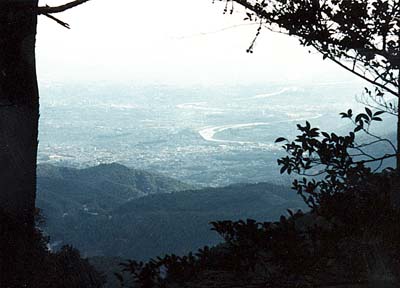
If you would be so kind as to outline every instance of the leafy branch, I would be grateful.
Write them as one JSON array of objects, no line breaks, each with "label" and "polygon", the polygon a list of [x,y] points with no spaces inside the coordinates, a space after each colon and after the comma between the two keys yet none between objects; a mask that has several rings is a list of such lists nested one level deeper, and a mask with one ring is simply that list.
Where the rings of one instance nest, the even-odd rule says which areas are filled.
[{"label": "leafy branch", "polygon": [[[350,119],[355,126],[354,130],[347,135],[341,136],[334,133],[328,133],[317,128],[312,128],[308,120],[304,126],[298,124],[297,127],[301,134],[297,136],[295,140],[290,142],[285,138],[281,137],[276,139],[275,143],[286,142],[283,147],[289,155],[278,159],[278,164],[281,166],[280,173],[296,174],[305,177],[294,180],[292,188],[303,197],[304,201],[313,209],[320,204],[321,200],[338,192],[344,192],[359,185],[373,173],[379,170],[385,160],[396,156],[397,152],[396,148],[391,141],[371,133],[369,128],[373,122],[383,121],[380,115],[386,112],[378,110],[374,112],[366,106],[365,112],[354,116],[351,108],[346,112],[339,113],[342,117]],[[394,152],[393,154],[387,154],[377,157],[366,152],[365,148],[383,142],[389,143]],[[367,143],[358,144],[355,140],[356,136],[360,131],[375,139]],[[378,166],[373,172],[366,164],[378,162]],[[318,177],[310,180],[309,177]]]}]

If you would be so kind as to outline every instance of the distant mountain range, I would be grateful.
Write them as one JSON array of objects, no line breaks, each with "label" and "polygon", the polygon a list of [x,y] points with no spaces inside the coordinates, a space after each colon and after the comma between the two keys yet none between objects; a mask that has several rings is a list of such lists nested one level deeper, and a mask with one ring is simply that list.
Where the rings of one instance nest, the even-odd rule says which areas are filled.
[{"label": "distant mountain range", "polygon": [[146,259],[167,253],[183,254],[206,245],[213,245],[220,242],[218,235],[210,230],[209,221],[219,220],[252,218],[260,221],[276,219],[288,208],[306,208],[300,198],[289,188],[268,183],[248,184],[238,184],[220,188],[206,188],[199,190],[181,182],[161,175],[133,169],[117,164],[108,164],[85,169],[75,169],[45,165],[38,165],[38,189],[37,204],[46,220],[43,228],[50,236],[53,247],[71,243],[87,256],[117,256],[125,258]]}]

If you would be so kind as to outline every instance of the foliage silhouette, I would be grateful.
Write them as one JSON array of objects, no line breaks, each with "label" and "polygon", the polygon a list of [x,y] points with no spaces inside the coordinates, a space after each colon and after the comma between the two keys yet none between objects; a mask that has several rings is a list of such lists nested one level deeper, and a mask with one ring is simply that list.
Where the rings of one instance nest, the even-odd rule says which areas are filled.
[{"label": "foliage silhouette", "polygon": [[105,278],[91,266],[87,260],[81,258],[79,251],[69,246],[64,246],[59,252],[51,252],[47,247],[49,238],[43,236],[40,230],[29,231],[31,227],[28,227],[13,217],[0,210],[0,287],[15,288],[25,287],[32,288],[41,287],[45,288],[80,287],[97,288],[102,287]]},{"label": "foliage silhouette", "polygon": [[[387,258],[387,268],[396,276],[400,270],[398,259],[400,250],[396,244],[400,236],[400,230],[397,224],[400,218],[400,211],[392,209],[386,198],[380,197],[390,187],[391,175],[387,173],[370,174],[363,185],[350,187],[346,192],[329,195],[308,213],[288,211],[290,216],[282,216],[279,221],[261,223],[251,219],[236,221],[211,221],[212,229],[221,235],[224,240],[222,244],[212,248],[205,248],[198,253],[181,257],[174,255],[156,258],[146,263],[133,261],[122,264],[124,271],[130,273],[135,281],[136,287],[206,287],[207,272],[213,271],[221,277],[227,273],[232,276],[231,285],[237,287],[282,287],[323,287],[327,285],[364,284],[371,283],[379,257]],[[223,285],[223,279],[218,279],[213,285],[228,287]],[[119,275],[122,284],[124,279]]]},{"label": "foliage silhouette", "polygon": [[[371,133],[369,129],[371,125],[374,121],[383,121],[379,116],[384,111],[378,111],[374,113],[367,106],[364,113],[359,114],[354,117],[351,108],[346,112],[340,113],[342,117],[350,119],[355,125],[354,131],[349,132],[348,135],[341,136],[323,131],[317,128],[312,128],[308,120],[304,126],[298,124],[297,127],[301,134],[297,136],[293,142],[281,137],[276,140],[276,142],[287,142],[283,147],[289,155],[278,160],[278,164],[282,166],[280,172],[289,174],[294,173],[305,177],[293,180],[293,189],[302,196],[305,202],[312,208],[316,207],[325,198],[331,196],[335,193],[344,192],[364,184],[367,185],[368,181],[372,174],[380,169],[384,160],[397,155],[395,154],[386,154],[380,157],[376,157],[365,152],[365,147],[382,142],[389,141]],[[373,140],[367,143],[357,143],[355,134],[361,131],[367,133]],[[372,172],[372,168],[366,165],[373,162],[379,162],[379,165]],[[386,170],[393,170],[389,168]]]}]

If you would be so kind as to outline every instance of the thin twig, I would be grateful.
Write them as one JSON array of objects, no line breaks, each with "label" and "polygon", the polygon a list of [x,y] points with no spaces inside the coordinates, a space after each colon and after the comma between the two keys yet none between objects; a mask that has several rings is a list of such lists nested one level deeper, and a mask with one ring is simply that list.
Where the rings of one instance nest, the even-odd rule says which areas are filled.
[{"label": "thin twig", "polygon": [[397,154],[385,154],[385,155],[379,158],[372,159],[368,160],[363,160],[359,162],[363,163],[368,163],[382,160],[390,158],[397,156]]},{"label": "thin twig", "polygon": [[53,20],[62,26],[68,29],[71,29],[68,23],[62,21],[51,15],[46,13],[47,14],[41,14]]},{"label": "thin twig", "polygon": [[[361,128],[363,132],[372,137],[378,140],[380,140],[388,143],[391,147],[396,153],[398,152],[394,144],[389,139],[380,137],[368,131],[369,127],[368,125],[368,129],[366,129],[363,127]],[[351,122],[356,126],[358,126],[355,120],[351,119]]]}]

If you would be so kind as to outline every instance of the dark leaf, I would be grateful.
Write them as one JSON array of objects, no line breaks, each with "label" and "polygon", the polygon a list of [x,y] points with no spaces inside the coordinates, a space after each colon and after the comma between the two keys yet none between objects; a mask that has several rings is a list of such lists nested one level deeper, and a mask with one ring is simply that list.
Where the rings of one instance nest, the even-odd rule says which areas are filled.
[{"label": "dark leaf", "polygon": [[354,130],[354,132],[357,132],[363,129],[362,128],[361,126],[357,126]]},{"label": "dark leaf", "polygon": [[283,137],[280,137],[276,139],[275,142],[275,143],[284,142],[282,141],[287,141],[287,139]]},{"label": "dark leaf", "polygon": [[372,117],[372,111],[367,107],[365,107],[365,110],[368,116],[371,117]]}]

